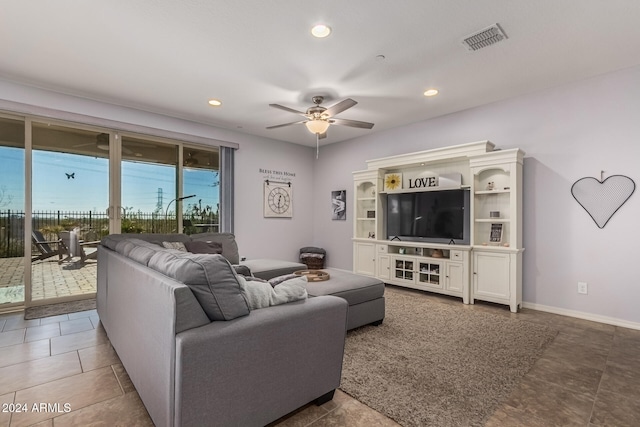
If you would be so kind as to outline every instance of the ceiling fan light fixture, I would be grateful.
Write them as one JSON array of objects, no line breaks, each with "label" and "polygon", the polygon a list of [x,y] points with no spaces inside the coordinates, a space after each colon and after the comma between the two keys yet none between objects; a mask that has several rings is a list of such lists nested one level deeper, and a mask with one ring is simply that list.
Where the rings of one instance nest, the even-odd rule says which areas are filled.
[{"label": "ceiling fan light fixture", "polygon": [[310,120],[304,123],[307,128],[311,133],[316,134],[321,134],[325,133],[330,125],[329,121],[320,119],[313,119],[315,120]]},{"label": "ceiling fan light fixture", "polygon": [[188,156],[183,162],[183,165],[188,167],[192,167],[198,165],[199,163],[198,159],[193,157],[193,153],[189,151]]},{"label": "ceiling fan light fixture", "polygon": [[324,38],[330,35],[332,29],[328,26],[323,24],[319,24],[314,26],[311,30],[312,35],[317,38]]},{"label": "ceiling fan light fixture", "polygon": [[105,133],[101,133],[97,135],[96,136],[96,144],[97,148],[105,151],[109,151],[110,146],[109,143],[109,138],[110,140],[109,134]]},{"label": "ceiling fan light fixture", "polygon": [[216,99],[210,99],[208,102],[208,104],[212,106],[217,107],[222,105],[222,102],[220,100]]}]

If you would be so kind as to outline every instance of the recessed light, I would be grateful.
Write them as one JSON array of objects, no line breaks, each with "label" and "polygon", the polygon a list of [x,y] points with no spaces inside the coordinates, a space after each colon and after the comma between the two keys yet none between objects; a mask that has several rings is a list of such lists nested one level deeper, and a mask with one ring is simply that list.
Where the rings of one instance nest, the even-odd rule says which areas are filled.
[{"label": "recessed light", "polygon": [[437,95],[440,92],[436,89],[429,89],[424,92],[424,96],[430,97],[433,96]]},{"label": "recessed light", "polygon": [[314,26],[311,30],[312,35],[315,37],[320,38],[324,38],[330,35],[332,29],[328,26],[323,24],[319,24]]},{"label": "recessed light", "polygon": [[222,102],[220,100],[216,99],[211,99],[208,101],[209,105],[217,107],[217,106],[221,106]]}]

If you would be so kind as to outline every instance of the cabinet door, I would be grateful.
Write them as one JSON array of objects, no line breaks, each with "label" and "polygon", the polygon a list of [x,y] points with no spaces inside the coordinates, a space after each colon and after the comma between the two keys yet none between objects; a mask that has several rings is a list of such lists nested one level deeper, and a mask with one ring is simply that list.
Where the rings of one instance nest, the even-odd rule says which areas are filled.
[{"label": "cabinet door", "polygon": [[439,262],[423,261],[419,261],[418,266],[418,283],[437,288],[442,288],[443,284],[442,275],[442,266]]},{"label": "cabinet door", "polygon": [[371,276],[375,276],[375,243],[355,242],[354,267],[354,271],[357,273]]},{"label": "cabinet door", "polygon": [[392,279],[399,281],[403,281],[411,284],[415,283],[415,266],[416,262],[414,258],[398,257],[394,257],[392,260]]},{"label": "cabinet door", "polygon": [[494,299],[504,299],[508,300],[510,297],[510,282],[509,278],[510,264],[510,259],[509,254],[504,254],[488,252],[474,252],[473,258],[474,262],[474,272],[473,276],[474,286],[474,297],[480,299],[484,296]]},{"label": "cabinet door", "polygon": [[382,280],[386,280],[390,279],[390,257],[387,255],[378,255],[377,262],[377,277]]},{"label": "cabinet door", "polygon": [[459,292],[463,292],[464,284],[464,266],[462,263],[458,263],[448,262],[446,265],[446,289],[453,291]]}]

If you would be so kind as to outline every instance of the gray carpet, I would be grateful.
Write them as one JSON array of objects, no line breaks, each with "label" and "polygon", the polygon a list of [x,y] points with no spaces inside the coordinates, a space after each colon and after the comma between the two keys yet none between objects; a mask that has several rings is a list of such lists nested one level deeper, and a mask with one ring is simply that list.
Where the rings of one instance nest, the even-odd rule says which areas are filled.
[{"label": "gray carpet", "polygon": [[95,297],[91,299],[87,299],[75,301],[60,303],[38,306],[26,308],[24,318],[27,320],[40,318],[83,311],[94,309],[96,308],[96,302]]},{"label": "gray carpet", "polygon": [[347,334],[341,389],[361,402],[393,419],[404,426],[436,426],[441,427],[482,426],[495,410],[533,365],[558,332],[547,327],[519,320],[517,315],[510,315],[505,307],[505,315],[487,313],[470,306],[464,306],[457,300],[451,301],[387,287],[386,298],[386,316],[382,326],[368,326],[351,331]]}]

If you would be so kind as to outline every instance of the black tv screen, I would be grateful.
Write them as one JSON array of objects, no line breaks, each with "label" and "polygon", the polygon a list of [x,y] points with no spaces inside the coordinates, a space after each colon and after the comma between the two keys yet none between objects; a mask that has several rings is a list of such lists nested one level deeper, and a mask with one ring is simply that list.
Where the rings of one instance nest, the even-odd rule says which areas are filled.
[{"label": "black tv screen", "polygon": [[469,209],[470,191],[458,189],[450,190],[387,194],[387,235],[389,240],[404,240],[423,241],[435,243],[446,243],[469,244],[469,222],[470,218]]}]

